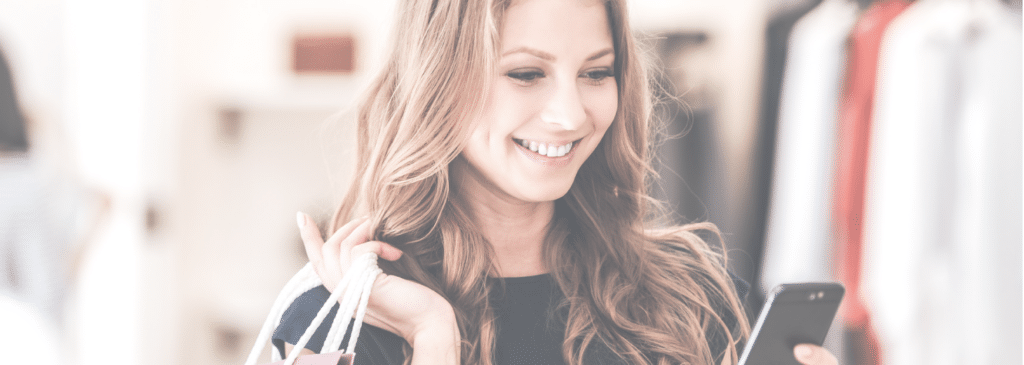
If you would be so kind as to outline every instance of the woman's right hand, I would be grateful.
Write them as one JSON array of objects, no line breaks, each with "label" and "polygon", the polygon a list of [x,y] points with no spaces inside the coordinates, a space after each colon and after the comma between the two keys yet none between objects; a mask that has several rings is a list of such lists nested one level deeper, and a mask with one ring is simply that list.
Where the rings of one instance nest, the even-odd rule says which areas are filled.
[{"label": "woman's right hand", "polygon": [[[458,360],[458,346],[460,338],[451,304],[439,294],[421,284],[398,277],[381,273],[372,287],[364,322],[397,334],[407,340],[414,348],[413,364],[456,364]],[[385,260],[394,261],[401,257],[402,251],[384,242],[370,241],[370,226],[368,218],[355,219],[338,229],[325,243],[318,228],[311,218],[301,212],[296,215],[307,255],[316,272],[328,290],[333,290],[352,265],[354,259],[370,252]],[[441,359],[454,359],[454,361],[437,362]],[[428,356],[425,352],[439,351]]]}]

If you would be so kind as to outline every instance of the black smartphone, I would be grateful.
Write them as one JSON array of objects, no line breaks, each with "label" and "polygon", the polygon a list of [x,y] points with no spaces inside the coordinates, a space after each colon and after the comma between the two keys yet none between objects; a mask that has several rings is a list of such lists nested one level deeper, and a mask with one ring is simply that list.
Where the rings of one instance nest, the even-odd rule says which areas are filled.
[{"label": "black smartphone", "polygon": [[837,311],[845,291],[844,287],[837,283],[799,283],[779,285],[771,291],[755,325],[752,330],[751,335],[740,358],[739,365],[799,365],[793,354],[794,345],[805,343],[822,345]]}]

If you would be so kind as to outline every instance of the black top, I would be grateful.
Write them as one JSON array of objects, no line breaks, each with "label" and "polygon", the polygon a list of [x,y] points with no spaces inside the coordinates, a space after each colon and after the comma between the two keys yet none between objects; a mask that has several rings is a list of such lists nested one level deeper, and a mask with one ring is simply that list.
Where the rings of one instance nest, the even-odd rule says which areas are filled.
[{"label": "black top", "polygon": [[[564,364],[561,354],[561,349],[565,328],[564,322],[556,319],[565,317],[565,313],[554,313],[554,308],[564,296],[549,274],[515,278],[491,279],[505,281],[505,291],[495,290],[489,297],[495,311],[497,326],[495,357],[495,365],[511,365]],[[284,358],[284,342],[296,343],[330,294],[323,285],[305,292],[287,308],[277,329],[272,338],[273,343]],[[364,323],[355,350],[355,365],[400,365],[405,360],[402,349],[404,341],[401,337],[382,329]],[[601,343],[595,342],[588,348],[584,363],[606,365],[626,363]],[[319,353],[339,306],[335,304],[321,325],[305,347]],[[742,301],[749,290],[748,284],[730,273]],[[724,350],[725,344],[712,344],[712,353],[716,354]],[[348,341],[347,334],[342,343],[344,348]]]}]

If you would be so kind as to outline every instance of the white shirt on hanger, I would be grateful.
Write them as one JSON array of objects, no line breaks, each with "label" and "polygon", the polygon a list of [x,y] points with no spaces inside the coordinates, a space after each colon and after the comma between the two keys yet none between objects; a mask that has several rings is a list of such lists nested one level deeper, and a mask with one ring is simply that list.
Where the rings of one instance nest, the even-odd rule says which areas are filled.
[{"label": "white shirt on hanger", "polygon": [[1020,343],[1021,303],[1021,37],[1020,22],[999,3],[989,0],[972,1],[934,0],[917,2],[890,24],[881,51],[869,164],[864,232],[863,291],[881,344],[883,364],[996,364],[1021,363]]},{"label": "white shirt on hanger", "polygon": [[766,292],[782,282],[835,281],[835,250],[832,232],[832,209],[835,163],[837,149],[838,105],[846,62],[847,39],[857,18],[858,8],[855,2],[826,0],[797,22],[790,37],[788,57],[783,82],[776,139],[774,171],[763,261],[761,288]]}]

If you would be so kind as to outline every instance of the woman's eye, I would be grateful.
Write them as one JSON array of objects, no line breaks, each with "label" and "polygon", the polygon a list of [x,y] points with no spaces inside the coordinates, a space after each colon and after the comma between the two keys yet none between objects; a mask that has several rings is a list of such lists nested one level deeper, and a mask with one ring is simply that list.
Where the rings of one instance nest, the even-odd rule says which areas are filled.
[{"label": "woman's eye", "polygon": [[523,71],[511,71],[506,74],[509,77],[516,80],[524,82],[530,82],[534,81],[539,78],[543,78],[544,74],[542,72],[534,70],[525,70]]},{"label": "woman's eye", "polygon": [[593,83],[598,84],[604,81],[608,78],[615,76],[610,69],[600,69],[602,70],[597,70],[585,72],[581,76],[586,79],[586,81]]}]

